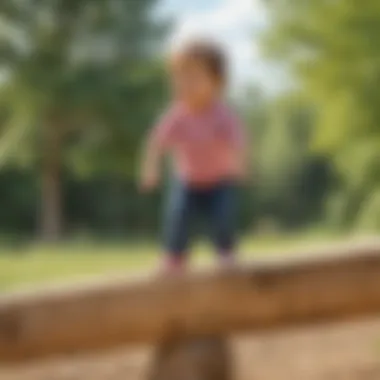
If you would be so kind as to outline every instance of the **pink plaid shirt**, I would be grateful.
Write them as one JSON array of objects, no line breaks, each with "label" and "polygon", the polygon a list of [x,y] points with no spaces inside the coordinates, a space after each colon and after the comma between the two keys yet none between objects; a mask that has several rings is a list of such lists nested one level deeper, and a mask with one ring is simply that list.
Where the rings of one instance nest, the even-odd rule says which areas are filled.
[{"label": "pink plaid shirt", "polygon": [[195,186],[208,186],[224,180],[238,180],[242,172],[242,152],[244,148],[244,135],[242,126],[235,114],[225,105],[217,104],[198,114],[191,112],[180,105],[176,105],[170,108],[153,130],[151,138],[151,149],[156,149],[160,153],[169,152],[173,159],[176,172],[181,180]]}]

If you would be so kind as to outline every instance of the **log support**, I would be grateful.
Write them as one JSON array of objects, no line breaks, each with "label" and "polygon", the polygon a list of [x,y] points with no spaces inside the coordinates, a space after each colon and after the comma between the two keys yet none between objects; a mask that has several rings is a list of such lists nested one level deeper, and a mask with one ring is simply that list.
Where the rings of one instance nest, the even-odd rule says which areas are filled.
[{"label": "log support", "polygon": [[175,337],[170,337],[159,343],[153,359],[150,373],[147,380],[232,380],[232,354],[230,351],[227,339],[222,336],[194,337],[179,336]]}]

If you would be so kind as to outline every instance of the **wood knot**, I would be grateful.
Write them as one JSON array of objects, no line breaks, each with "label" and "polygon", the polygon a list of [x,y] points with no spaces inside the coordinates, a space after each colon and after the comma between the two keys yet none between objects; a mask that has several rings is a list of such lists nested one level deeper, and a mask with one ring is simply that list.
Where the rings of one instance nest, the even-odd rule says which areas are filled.
[{"label": "wood knot", "polygon": [[252,283],[255,287],[257,287],[260,292],[265,292],[270,291],[274,288],[276,284],[278,279],[276,275],[277,274],[266,272],[260,272],[262,273],[257,272],[252,275],[251,279]]},{"label": "wood knot", "polygon": [[21,321],[18,315],[14,313],[5,313],[0,315],[0,341],[4,341],[8,343],[15,343],[20,339],[22,331],[22,326]]}]

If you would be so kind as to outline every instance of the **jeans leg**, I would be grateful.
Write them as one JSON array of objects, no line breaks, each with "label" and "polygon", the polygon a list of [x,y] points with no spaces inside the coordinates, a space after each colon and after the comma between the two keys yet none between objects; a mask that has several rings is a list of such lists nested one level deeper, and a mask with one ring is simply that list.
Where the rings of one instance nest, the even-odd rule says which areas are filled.
[{"label": "jeans leg", "polygon": [[167,205],[164,226],[165,251],[169,254],[177,257],[181,257],[186,254],[188,249],[190,217],[191,217],[193,197],[191,190],[184,184],[180,183],[175,183],[170,191],[169,200]]},{"label": "jeans leg", "polygon": [[213,242],[218,253],[222,255],[225,254],[229,255],[235,253],[236,237],[236,224],[237,202],[236,186],[234,184],[226,183],[220,185],[214,189],[211,195],[210,208],[212,228],[212,234]]}]

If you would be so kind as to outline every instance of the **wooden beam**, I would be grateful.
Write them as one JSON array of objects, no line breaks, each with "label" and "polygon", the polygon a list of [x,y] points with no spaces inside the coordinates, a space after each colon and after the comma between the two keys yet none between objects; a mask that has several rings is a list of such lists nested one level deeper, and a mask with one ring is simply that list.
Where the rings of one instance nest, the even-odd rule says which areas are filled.
[{"label": "wooden beam", "polygon": [[69,354],[83,351],[107,348],[128,343],[154,343],[170,332],[180,331],[186,334],[206,335],[213,334],[226,334],[246,330],[254,330],[346,318],[380,312],[380,243],[376,243],[316,252],[311,258],[277,261],[257,262],[230,272],[213,272],[193,274],[179,278],[143,279],[133,282],[126,280],[83,287],[39,293],[6,295],[0,298],[0,361],[16,361],[56,354]]}]

